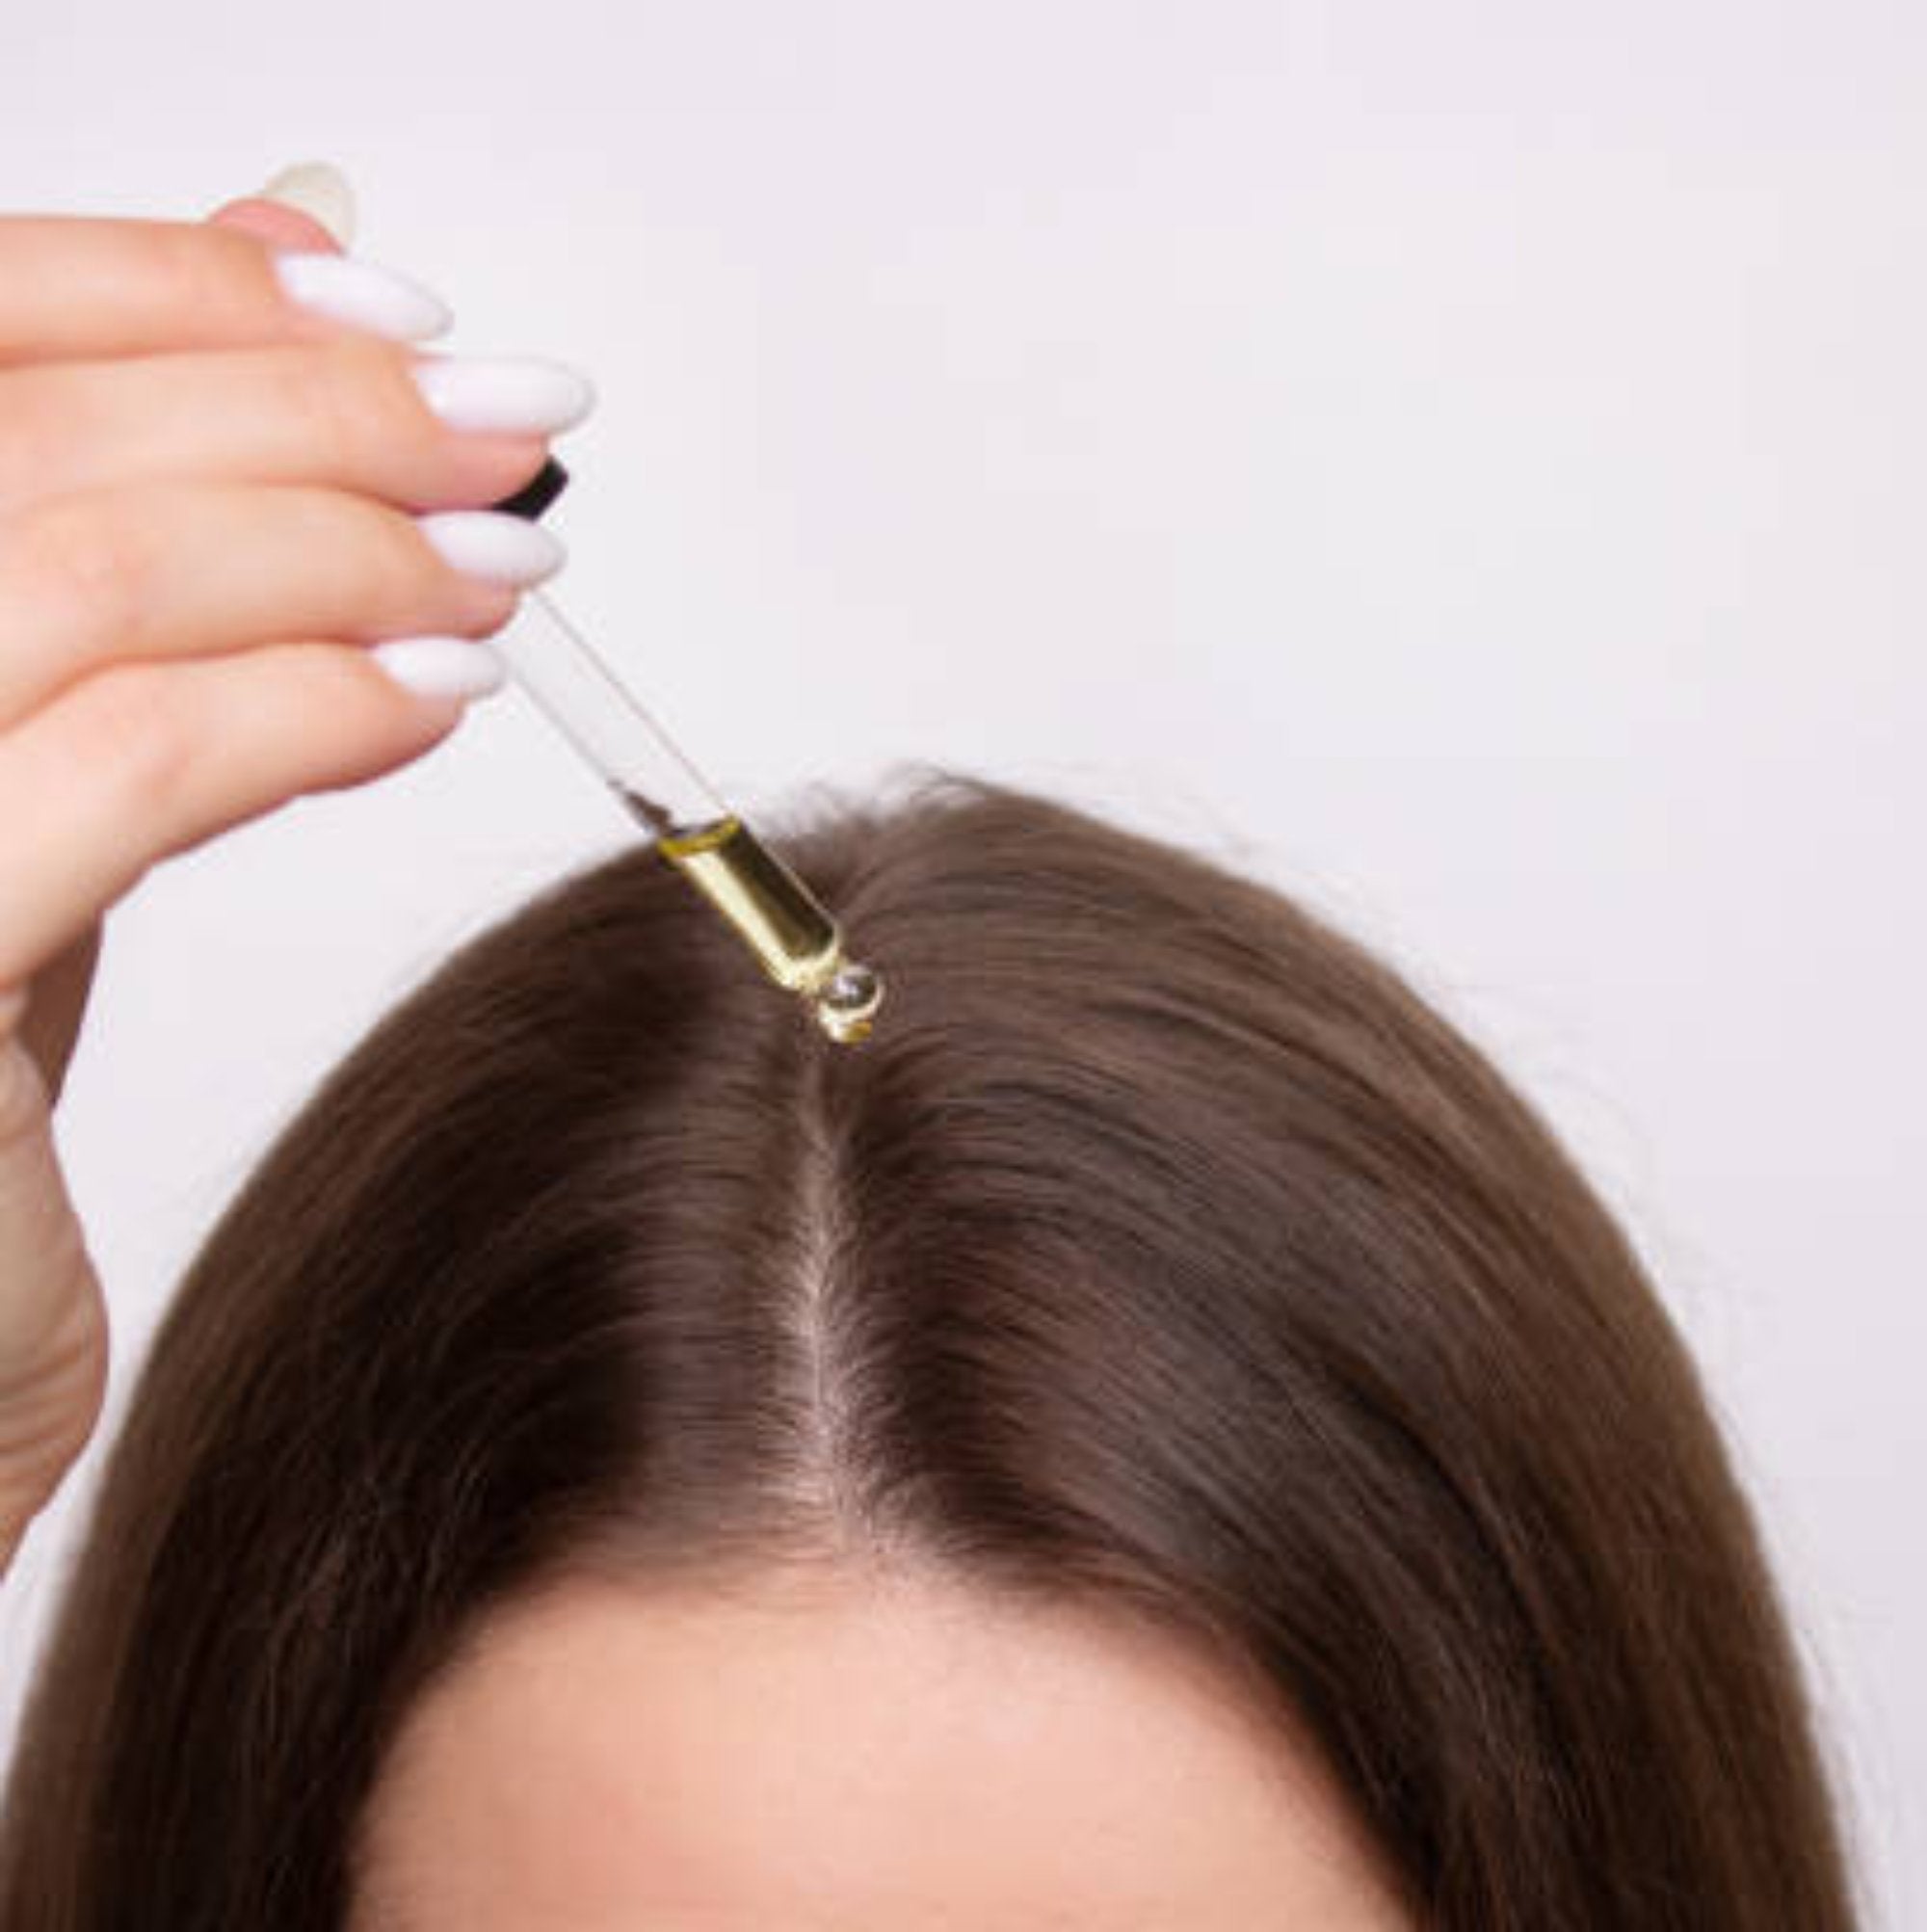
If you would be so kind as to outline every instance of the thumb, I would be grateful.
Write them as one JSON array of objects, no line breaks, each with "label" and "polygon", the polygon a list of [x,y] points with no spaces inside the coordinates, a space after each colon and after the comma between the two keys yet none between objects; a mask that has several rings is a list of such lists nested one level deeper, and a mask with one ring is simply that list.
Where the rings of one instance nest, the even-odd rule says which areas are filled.
[{"label": "thumb", "polygon": [[284,168],[256,193],[225,202],[208,218],[211,222],[251,232],[277,248],[341,252],[351,245],[356,225],[353,192],[340,171],[324,162],[306,162]]},{"label": "thumb", "polygon": [[105,1401],[109,1317],[101,1284],[60,1164],[52,1133],[47,1089],[35,1062],[17,1039],[9,1036],[22,999],[17,991],[0,999],[0,1571],[5,1569],[30,1520],[44,1507],[88,1442]]}]

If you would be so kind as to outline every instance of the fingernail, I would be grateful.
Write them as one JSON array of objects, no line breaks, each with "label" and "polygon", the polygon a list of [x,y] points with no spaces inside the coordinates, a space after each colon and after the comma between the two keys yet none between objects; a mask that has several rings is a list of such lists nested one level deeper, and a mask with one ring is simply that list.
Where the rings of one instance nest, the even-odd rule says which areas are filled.
[{"label": "fingernail", "polygon": [[344,250],[351,247],[356,224],[356,211],[352,188],[339,169],[324,161],[308,161],[291,165],[278,172],[257,192],[260,198],[275,200],[306,214],[328,230]]},{"label": "fingernail", "polygon": [[455,569],[497,583],[525,586],[544,581],[561,569],[568,556],[562,541],[544,526],[515,515],[485,510],[458,510],[419,515],[414,518],[425,536]]},{"label": "fingernail", "polygon": [[440,299],[421,284],[365,259],[321,251],[282,251],[273,256],[273,267],[290,299],[323,316],[397,339],[411,340],[443,334],[453,323],[452,312]]},{"label": "fingernail", "polygon": [[596,397],[588,378],[563,364],[539,358],[494,358],[468,357],[433,357],[416,361],[410,369],[430,408],[450,427],[466,430],[545,435],[572,428],[590,412]]},{"label": "fingernail", "polygon": [[493,693],[506,681],[506,669],[498,653],[488,643],[462,637],[427,636],[385,641],[371,648],[370,657],[397,683],[414,694],[432,697],[460,697],[467,701]]}]

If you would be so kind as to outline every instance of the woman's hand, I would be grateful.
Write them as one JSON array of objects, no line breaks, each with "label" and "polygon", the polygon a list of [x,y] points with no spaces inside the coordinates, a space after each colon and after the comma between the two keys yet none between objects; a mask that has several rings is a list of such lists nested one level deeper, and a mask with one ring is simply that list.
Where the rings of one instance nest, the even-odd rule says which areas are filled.
[{"label": "woman's hand", "polygon": [[[357,282],[326,228],[294,209],[248,197],[202,223],[0,215],[0,1569],[91,1436],[105,1392],[108,1311],[57,1160],[49,1125],[92,980],[103,912],[159,860],[304,794],[359,783],[409,762],[448,735],[470,698],[500,683],[501,667],[484,643],[561,556],[548,532],[485,507],[516,491],[544,463],[549,438],[587,412],[589,386],[557,364],[438,357],[409,346],[446,325],[435,300],[368,267]],[[433,365],[445,405],[434,408],[409,372]]]}]

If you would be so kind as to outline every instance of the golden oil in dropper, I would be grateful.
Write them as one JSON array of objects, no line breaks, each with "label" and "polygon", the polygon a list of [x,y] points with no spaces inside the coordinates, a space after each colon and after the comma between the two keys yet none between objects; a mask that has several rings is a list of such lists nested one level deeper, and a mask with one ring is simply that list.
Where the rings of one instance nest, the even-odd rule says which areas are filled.
[{"label": "golden oil in dropper", "polygon": [[656,833],[656,847],[710,902],[743,939],[766,974],[778,984],[804,996],[824,1032],[840,1044],[857,1044],[868,1036],[884,989],[873,968],[847,958],[840,927],[802,882],[735,813],[697,826],[661,831],[660,807],[624,791],[624,801],[633,814]]},{"label": "golden oil in dropper", "polygon": [[819,1026],[834,1041],[848,1045],[867,1038],[884,989],[874,968],[847,957],[837,923],[797,876],[769,851],[713,789],[563,614],[538,589],[525,597],[517,618],[533,618],[547,628],[538,643],[529,641],[526,622],[512,623],[491,638],[522,689],[607,783],[625,811],[643,826],[653,847],[691,881],[746,944],[768,978],[804,997]]}]

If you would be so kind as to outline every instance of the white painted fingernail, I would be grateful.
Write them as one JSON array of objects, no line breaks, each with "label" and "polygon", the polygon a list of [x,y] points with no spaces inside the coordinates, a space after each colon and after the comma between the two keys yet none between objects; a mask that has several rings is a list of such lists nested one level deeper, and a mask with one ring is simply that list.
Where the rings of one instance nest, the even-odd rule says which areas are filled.
[{"label": "white painted fingernail", "polygon": [[582,374],[561,363],[531,357],[434,357],[417,360],[410,369],[430,408],[450,427],[463,430],[546,435],[571,428],[590,412],[595,399],[594,387]]},{"label": "white painted fingernail", "polygon": [[566,562],[567,550],[557,536],[539,523],[510,513],[482,510],[461,510],[419,515],[415,519],[424,535],[455,569],[491,582],[521,586],[537,584],[554,575]]},{"label": "white painted fingernail", "polygon": [[275,253],[272,264],[286,293],[295,302],[329,318],[397,339],[417,340],[444,333],[453,322],[452,311],[434,292],[393,271],[361,258],[320,251],[284,251]]},{"label": "white painted fingernail", "polygon": [[463,637],[425,636],[385,641],[373,647],[369,655],[394,681],[417,695],[475,699],[499,689],[506,679],[506,669],[499,655],[488,643]]},{"label": "white painted fingernail", "polygon": [[330,232],[344,251],[352,246],[356,224],[355,199],[349,183],[340,170],[324,160],[296,163],[279,171],[257,193],[260,198],[275,200],[308,215]]}]

